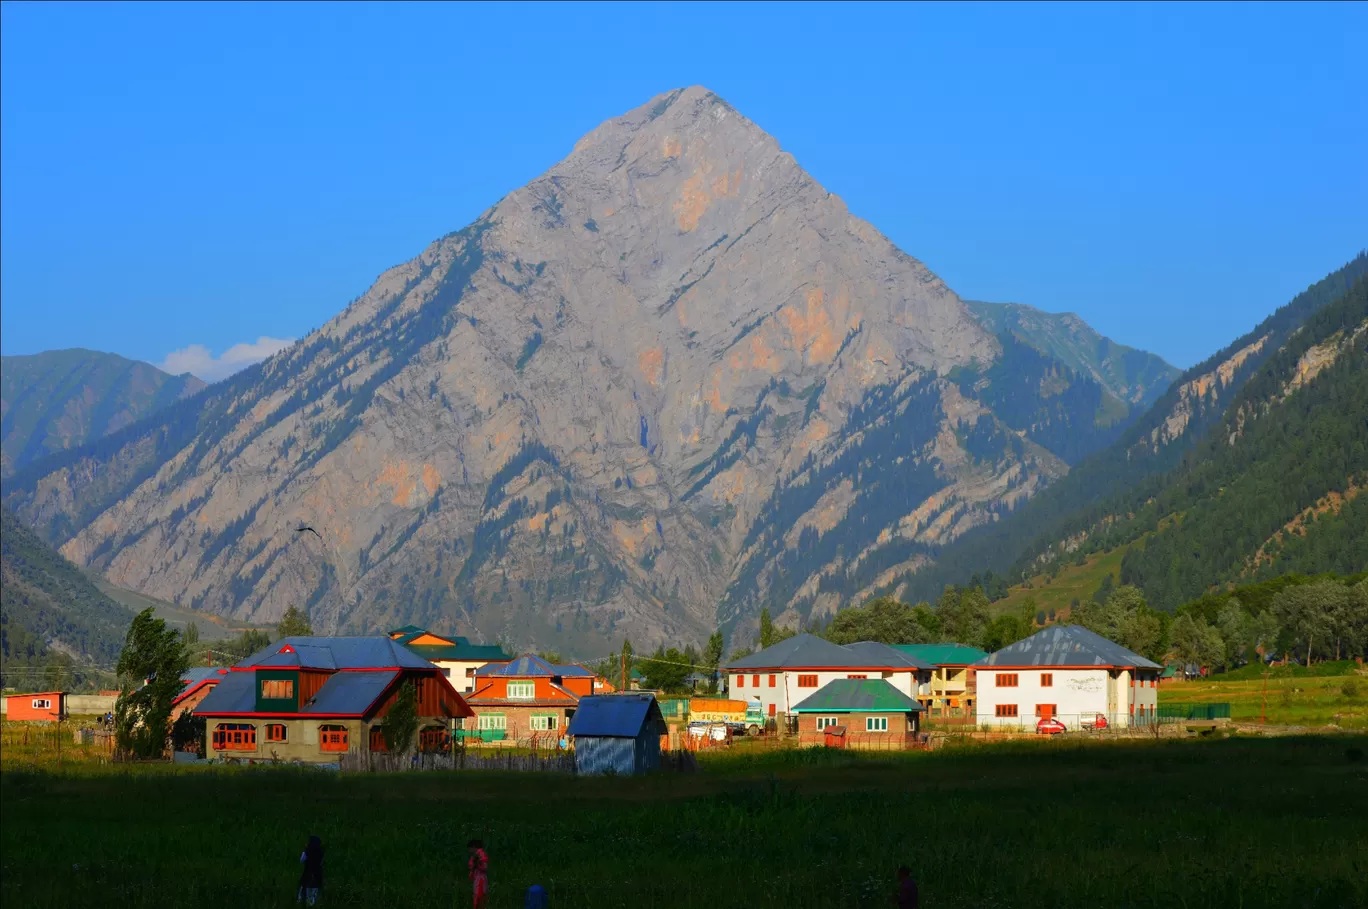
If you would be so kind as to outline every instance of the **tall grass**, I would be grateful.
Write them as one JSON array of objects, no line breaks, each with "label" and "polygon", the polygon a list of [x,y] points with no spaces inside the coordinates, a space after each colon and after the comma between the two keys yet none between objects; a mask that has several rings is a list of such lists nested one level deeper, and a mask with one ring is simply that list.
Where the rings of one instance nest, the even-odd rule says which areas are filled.
[{"label": "tall grass", "polygon": [[895,868],[905,862],[917,870],[925,905],[939,907],[1348,906],[1368,903],[1368,764],[1362,757],[1368,738],[1346,737],[1192,742],[975,746],[927,754],[870,755],[824,752],[777,752],[748,759],[709,754],[698,773],[615,779],[500,773],[341,775],[324,770],[86,766],[59,772],[8,771],[0,775],[4,814],[0,900],[7,906],[282,906],[292,902],[299,850],[310,833],[321,835],[327,848],[327,906],[465,907],[464,842],[483,837],[491,854],[491,907],[521,906],[521,891],[534,882],[549,888],[554,907],[846,907],[887,905]]}]

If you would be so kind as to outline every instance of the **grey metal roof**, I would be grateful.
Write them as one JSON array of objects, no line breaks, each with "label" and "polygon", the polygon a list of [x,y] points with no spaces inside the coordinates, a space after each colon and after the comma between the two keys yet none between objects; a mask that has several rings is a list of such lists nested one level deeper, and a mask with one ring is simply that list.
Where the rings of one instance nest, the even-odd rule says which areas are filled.
[{"label": "grey metal roof", "polygon": [[914,655],[879,642],[865,641],[846,645],[845,649],[852,651],[873,665],[885,665],[896,667],[904,665],[911,669],[926,670],[934,670],[934,665]]},{"label": "grey metal roof", "polygon": [[667,730],[654,695],[614,694],[585,697],[581,699],[566,734],[578,737],[615,737],[634,738],[645,732],[658,735]]},{"label": "grey metal roof", "polygon": [[835,644],[810,634],[801,634],[725,665],[728,670],[749,669],[818,668],[822,667],[845,668],[933,668],[886,645],[870,642],[846,646]]},{"label": "grey metal roof", "polygon": [[310,714],[337,714],[362,715],[382,694],[399,673],[395,672],[340,672],[331,676],[301,713]]},{"label": "grey metal roof", "polygon": [[483,666],[476,670],[477,676],[544,677],[576,677],[593,676],[592,672],[578,665],[553,665],[540,657],[532,654],[524,654],[507,663]]},{"label": "grey metal roof", "polygon": [[1004,648],[973,664],[977,667],[1091,666],[1110,666],[1160,669],[1159,665],[1081,626],[1073,625],[1053,625],[1023,640]]},{"label": "grey metal roof", "polygon": [[924,709],[919,702],[900,691],[885,679],[839,679],[830,682],[792,708],[793,713],[827,712],[883,712],[887,713],[920,712]]},{"label": "grey metal roof", "polygon": [[431,663],[384,635],[345,637],[287,637],[268,645],[239,663],[238,667],[285,668],[300,667],[322,669],[371,669],[395,667],[419,669],[435,669]]}]

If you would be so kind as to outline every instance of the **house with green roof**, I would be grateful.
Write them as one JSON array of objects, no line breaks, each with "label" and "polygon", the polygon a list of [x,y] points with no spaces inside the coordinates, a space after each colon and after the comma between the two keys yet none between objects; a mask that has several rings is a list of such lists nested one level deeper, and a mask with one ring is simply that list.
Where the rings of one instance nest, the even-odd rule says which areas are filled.
[{"label": "house with green roof", "polygon": [[897,750],[917,745],[923,706],[919,701],[901,691],[885,679],[850,679],[834,679],[790,709],[796,717],[800,744],[850,748]]},{"label": "house with green roof", "polygon": [[973,717],[975,713],[976,687],[976,674],[971,666],[989,655],[986,651],[960,643],[940,643],[936,644],[912,644],[892,645],[898,650],[934,667],[929,685],[919,697],[929,716],[956,716]]},{"label": "house with green roof", "polygon": [[497,645],[472,644],[466,637],[446,637],[411,625],[388,631],[389,638],[416,655],[436,665],[450,681],[453,687],[462,694],[474,692],[477,669],[489,665],[501,665],[510,662],[512,658]]}]

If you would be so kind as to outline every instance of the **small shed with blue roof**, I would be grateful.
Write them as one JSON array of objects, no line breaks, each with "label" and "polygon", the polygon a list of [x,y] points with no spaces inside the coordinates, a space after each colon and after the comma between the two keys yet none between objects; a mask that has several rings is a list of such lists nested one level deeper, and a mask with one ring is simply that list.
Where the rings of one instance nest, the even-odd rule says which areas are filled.
[{"label": "small shed with blue roof", "polygon": [[577,773],[587,775],[637,775],[660,767],[660,738],[667,730],[657,702],[652,694],[629,693],[582,697],[567,733],[573,738]]}]

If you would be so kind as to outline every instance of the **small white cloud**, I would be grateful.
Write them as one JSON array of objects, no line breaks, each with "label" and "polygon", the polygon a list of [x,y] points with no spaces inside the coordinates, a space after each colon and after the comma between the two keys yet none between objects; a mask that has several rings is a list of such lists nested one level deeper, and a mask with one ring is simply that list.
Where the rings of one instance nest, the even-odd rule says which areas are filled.
[{"label": "small white cloud", "polygon": [[261,336],[255,342],[235,344],[216,358],[205,345],[193,344],[169,353],[158,368],[175,376],[188,372],[208,383],[216,382],[289,347],[294,343],[293,339],[279,339]]}]

